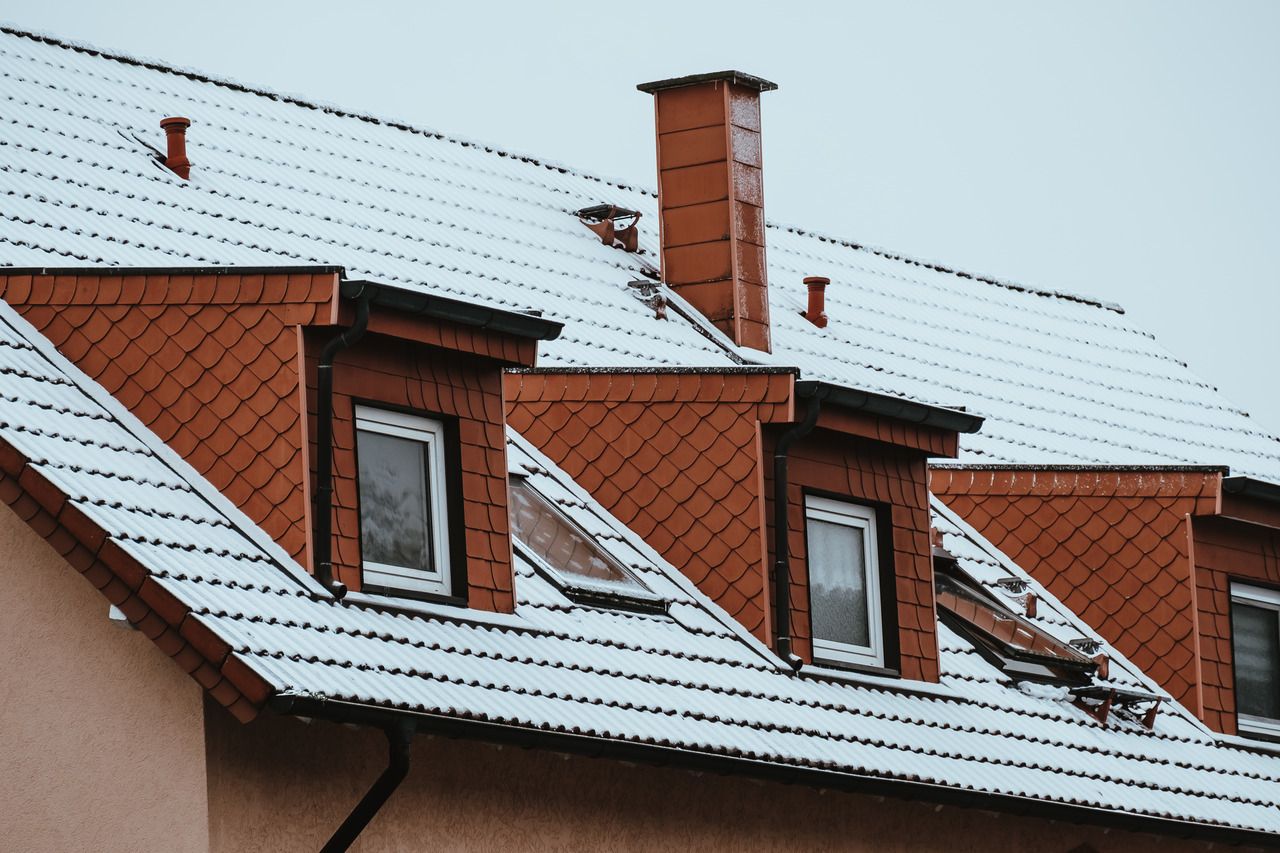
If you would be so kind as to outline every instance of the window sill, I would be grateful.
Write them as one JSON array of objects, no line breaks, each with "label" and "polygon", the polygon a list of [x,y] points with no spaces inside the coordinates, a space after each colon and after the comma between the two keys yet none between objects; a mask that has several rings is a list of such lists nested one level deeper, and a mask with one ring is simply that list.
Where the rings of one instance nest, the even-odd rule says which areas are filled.
[{"label": "window sill", "polygon": [[441,597],[429,599],[405,598],[396,591],[373,591],[348,592],[343,600],[344,604],[414,617],[436,618],[454,622],[464,621],[468,624],[476,624],[499,628],[529,631],[533,628],[523,617],[515,614],[505,614],[484,610],[469,609],[466,600],[455,597]]},{"label": "window sill", "polygon": [[957,700],[961,698],[954,690],[943,685],[904,679],[891,670],[884,669],[874,671],[847,669],[838,669],[818,664],[806,664],[797,672],[801,677],[828,680],[903,694]]},{"label": "window sill", "polygon": [[1271,749],[1280,749],[1280,720],[1273,720],[1257,717],[1247,717],[1241,714],[1237,718],[1237,725],[1238,735],[1240,739],[1255,745],[1262,741],[1271,744]]}]

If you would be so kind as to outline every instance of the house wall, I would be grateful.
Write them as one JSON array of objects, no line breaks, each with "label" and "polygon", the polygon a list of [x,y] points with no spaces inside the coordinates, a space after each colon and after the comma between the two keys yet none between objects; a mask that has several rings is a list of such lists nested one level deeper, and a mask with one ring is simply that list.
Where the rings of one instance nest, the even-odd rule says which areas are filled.
[{"label": "house wall", "polygon": [[1212,517],[1194,519],[1193,524],[1203,681],[1205,722],[1219,731],[1234,735],[1236,728],[1230,610],[1230,587],[1232,578],[1273,588],[1280,586],[1280,529]]},{"label": "house wall", "polygon": [[0,633],[0,849],[28,851],[75,851],[208,850],[203,716],[200,687],[139,632],[119,629],[108,620],[108,601],[7,507],[0,506],[0,574],[8,601]]},{"label": "house wall", "polygon": [[609,510],[763,642],[772,643],[767,616],[770,609],[761,496],[763,475],[759,423],[790,419],[792,374],[648,373],[543,374],[507,374],[508,423],[542,451]]},{"label": "house wall", "polygon": [[[498,612],[514,611],[514,586],[507,502],[507,471],[502,378],[498,364],[485,358],[370,334],[356,347],[340,352],[334,366],[334,576],[353,589],[360,589],[360,525],[355,458],[355,402],[404,408],[422,414],[442,416],[457,426],[457,442],[448,442],[446,457],[455,454],[449,510],[450,542],[455,570],[465,566],[467,606]],[[318,356],[327,335],[308,334],[307,341],[310,416],[315,419],[314,377]]]},{"label": "house wall", "polygon": [[[788,466],[788,516],[791,587],[792,627],[796,653],[806,660],[812,659],[808,581],[806,557],[804,495],[809,491],[877,506],[882,556],[891,559],[892,588],[882,590],[882,594],[896,601],[894,626],[886,625],[890,667],[899,668],[905,678],[937,682],[939,674],[930,544],[926,460],[924,452],[820,428],[791,447]],[[766,432],[765,450],[771,457],[779,431],[776,427]],[[766,479],[769,518],[773,518],[773,472]]]},{"label": "house wall", "polygon": [[[1188,515],[1214,512],[1221,481],[1221,472],[1161,470],[1142,471],[1088,470],[933,470],[929,473],[931,489],[942,500],[1121,652],[1193,712],[1201,715],[1200,673],[1190,568]],[[1204,719],[1213,726],[1218,718],[1204,707]]]},{"label": "house wall", "polygon": [[[1099,853],[1204,851],[1204,844],[963,809],[781,785],[726,777],[513,748],[498,749],[473,742],[418,736],[414,741],[409,775],[351,849],[360,853],[383,851],[550,851],[791,850],[893,853],[1070,853],[1086,843]],[[320,849],[386,767],[386,739],[374,729],[350,730],[324,721],[308,725],[266,713],[244,727],[213,707],[209,716],[211,850],[228,853],[255,850],[307,853]]]}]

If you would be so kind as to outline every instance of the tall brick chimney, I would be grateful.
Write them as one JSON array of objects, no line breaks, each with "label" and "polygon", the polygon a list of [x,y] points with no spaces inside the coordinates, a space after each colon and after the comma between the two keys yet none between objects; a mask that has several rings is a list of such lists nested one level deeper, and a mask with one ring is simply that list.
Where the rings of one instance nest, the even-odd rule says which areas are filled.
[{"label": "tall brick chimney", "polygon": [[636,87],[655,96],[663,280],[739,345],[771,352],[766,276],[759,93],[777,88],[772,82],[734,70],[649,82]]}]

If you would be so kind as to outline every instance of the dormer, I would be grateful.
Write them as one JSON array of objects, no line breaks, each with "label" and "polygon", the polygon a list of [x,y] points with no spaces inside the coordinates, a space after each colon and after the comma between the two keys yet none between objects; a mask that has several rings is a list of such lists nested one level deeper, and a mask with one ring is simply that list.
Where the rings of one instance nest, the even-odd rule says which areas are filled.
[{"label": "dormer", "polygon": [[[508,422],[763,642],[796,664],[936,681],[938,674],[926,480],[927,459],[955,455],[958,432],[975,430],[982,421],[971,415],[797,378],[793,369],[743,367],[696,370],[547,368],[507,373]],[[788,547],[780,560],[773,543],[781,527]]]},{"label": "dormer", "polygon": [[[341,594],[349,591],[434,600],[498,611],[513,609],[501,370],[534,365],[537,341],[558,335],[559,324],[537,317],[369,282],[344,281],[340,267],[278,268],[7,270],[0,281],[3,297],[253,519],[297,560]],[[331,363],[329,392],[322,392],[321,361]],[[331,491],[324,492],[323,461],[329,461]]]}]

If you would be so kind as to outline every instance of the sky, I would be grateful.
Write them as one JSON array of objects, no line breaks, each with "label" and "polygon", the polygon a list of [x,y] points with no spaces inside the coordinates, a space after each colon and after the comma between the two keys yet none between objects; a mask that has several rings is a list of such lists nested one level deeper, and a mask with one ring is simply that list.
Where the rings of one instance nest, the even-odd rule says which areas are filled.
[{"label": "sky", "polygon": [[808,2],[783,12],[781,2],[482,2],[176,1],[0,0],[0,19],[16,25],[467,138],[646,186],[656,185],[652,98],[634,88],[645,81],[732,68],[778,83],[762,101],[766,215],[771,219],[976,273],[1121,304],[1128,317],[1274,434],[1280,434],[1280,399],[1273,373],[1280,351],[1275,328],[1280,316],[1280,111],[1276,107],[1280,68],[1280,2],[915,2]]}]

